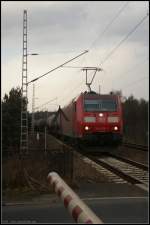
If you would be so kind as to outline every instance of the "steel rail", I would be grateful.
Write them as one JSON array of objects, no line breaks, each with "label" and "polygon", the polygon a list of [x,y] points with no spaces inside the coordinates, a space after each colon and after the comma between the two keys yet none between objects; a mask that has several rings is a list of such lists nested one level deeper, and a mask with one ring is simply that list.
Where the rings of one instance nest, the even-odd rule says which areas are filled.
[{"label": "steel rail", "polygon": [[148,166],[144,164],[137,162],[123,156],[124,157],[120,156],[119,156],[115,154],[107,153],[107,155],[108,155],[115,158],[127,163],[128,163],[141,169],[148,171]]},{"label": "steel rail", "polygon": [[143,145],[132,143],[127,142],[123,142],[123,146],[129,147],[141,150],[146,151],[148,151],[148,147],[150,146]]},{"label": "steel rail", "polygon": [[90,157],[92,160],[101,165],[105,168],[109,170],[122,178],[132,184],[143,184],[142,181],[141,181],[138,179],[134,177],[131,177],[133,176],[127,174],[121,170],[117,168],[116,168],[108,163],[105,162],[100,160],[101,159],[95,159],[95,157]]}]

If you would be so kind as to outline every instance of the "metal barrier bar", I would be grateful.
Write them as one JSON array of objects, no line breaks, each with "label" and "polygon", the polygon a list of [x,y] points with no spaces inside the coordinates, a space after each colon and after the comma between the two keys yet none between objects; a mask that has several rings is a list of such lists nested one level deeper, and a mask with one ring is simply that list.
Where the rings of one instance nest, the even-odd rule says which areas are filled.
[{"label": "metal barrier bar", "polygon": [[97,217],[94,213],[75,193],[63,180],[56,172],[50,172],[47,177],[50,184],[53,186],[56,193],[61,199],[63,201],[64,205],[77,223],[103,224],[101,223],[103,223],[101,219]]}]

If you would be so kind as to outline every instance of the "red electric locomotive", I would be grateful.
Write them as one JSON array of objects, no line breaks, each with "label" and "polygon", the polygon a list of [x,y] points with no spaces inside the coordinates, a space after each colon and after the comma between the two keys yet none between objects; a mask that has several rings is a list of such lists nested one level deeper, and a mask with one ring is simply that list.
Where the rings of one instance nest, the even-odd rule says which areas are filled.
[{"label": "red electric locomotive", "polygon": [[106,95],[102,94],[98,94],[94,92],[84,92],[86,93],[81,93],[79,97],[61,110],[62,113],[58,113],[53,119],[48,118],[47,125],[51,128],[57,127],[56,132],[67,137],[70,137],[79,140],[87,142],[106,143],[112,143],[119,144],[122,142],[123,132],[123,125],[121,101],[119,95],[111,94]]}]

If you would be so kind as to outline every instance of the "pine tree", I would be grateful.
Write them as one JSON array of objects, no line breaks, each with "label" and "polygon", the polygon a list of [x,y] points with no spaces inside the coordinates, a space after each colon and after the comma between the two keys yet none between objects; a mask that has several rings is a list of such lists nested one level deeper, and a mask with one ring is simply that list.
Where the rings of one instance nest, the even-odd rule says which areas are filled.
[{"label": "pine tree", "polygon": [[19,148],[20,141],[20,137],[21,113],[21,90],[18,86],[15,90],[15,88],[10,89],[9,95],[5,94],[2,101],[2,146],[3,150],[10,148],[13,149]]}]

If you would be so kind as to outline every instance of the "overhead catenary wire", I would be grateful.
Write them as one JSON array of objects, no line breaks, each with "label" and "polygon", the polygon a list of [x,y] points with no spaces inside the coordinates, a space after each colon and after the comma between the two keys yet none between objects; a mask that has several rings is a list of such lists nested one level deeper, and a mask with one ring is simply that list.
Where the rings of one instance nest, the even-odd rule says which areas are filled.
[{"label": "overhead catenary wire", "polygon": [[144,63],[142,65],[146,63],[148,59],[149,58],[145,58],[132,67],[127,71],[123,73],[118,75],[119,76],[113,77],[115,78],[111,80],[113,80],[120,77],[123,77],[124,73],[125,75],[129,73],[131,73],[134,69],[134,71],[137,70],[138,70],[142,67],[139,67],[140,63]]},{"label": "overhead catenary wire", "polygon": [[137,80],[133,82],[126,84],[123,88],[123,90],[128,87],[132,86],[146,79],[148,79],[149,76],[147,75],[148,76],[144,76]]},{"label": "overhead catenary wire", "polygon": [[[73,91],[75,91],[83,85],[83,80],[79,82],[78,81],[77,85],[70,90],[69,89],[69,93],[68,91],[63,97],[62,95],[59,99],[59,101],[63,102],[67,99],[69,99],[67,98],[71,96],[69,95],[75,92]],[[80,72],[81,74],[81,71]],[[77,97],[77,94],[76,95]],[[73,100],[73,97],[72,98]],[[67,101],[66,100],[66,102],[67,102]]]},{"label": "overhead catenary wire", "polygon": [[[107,23],[107,25],[104,29],[102,33],[101,33],[91,45],[88,49],[91,49],[97,40],[98,39],[104,35],[104,34],[110,27],[113,23],[119,16],[127,6],[129,2],[127,1],[123,6],[117,13],[109,23],[108,25]],[[84,67],[82,66],[62,66],[65,68],[80,68],[80,69]]]},{"label": "overhead catenary wire", "polygon": [[52,99],[41,105],[37,107],[34,108],[37,109],[38,109],[56,100],[57,100],[57,96],[56,98]]},{"label": "overhead catenary wire", "polygon": [[[146,16],[144,16],[136,26],[125,36],[126,37],[122,39],[110,52],[104,59],[101,63],[102,64],[106,61],[107,61],[108,58],[119,48],[122,43],[126,41],[129,36],[140,26],[149,15],[149,13],[147,13]],[[125,3],[125,4],[112,20],[105,28],[101,34],[100,36],[102,36],[110,26],[120,14],[126,7],[128,5],[129,1]],[[64,66],[64,68],[83,68],[80,66]],[[87,48],[90,49],[91,49],[91,47]]]},{"label": "overhead catenary wire", "polygon": [[[64,100],[68,99],[69,96],[70,98],[70,94],[71,94],[82,86],[84,82],[83,81],[83,80],[79,82],[78,83],[73,89],[69,90],[68,94],[64,95],[67,97],[63,97],[59,98],[59,101],[64,102]],[[75,97],[79,95],[77,93]],[[106,71],[103,70],[104,74]],[[72,98],[73,100],[73,97]]]},{"label": "overhead catenary wire", "polygon": [[135,85],[135,84],[139,84],[138,83],[143,81],[149,78],[149,76],[143,76],[143,77],[133,82],[127,84],[122,88],[120,89],[123,91],[126,89],[131,87]]},{"label": "overhead catenary wire", "polygon": [[80,69],[84,67],[78,66],[63,66],[63,68],[80,68]]},{"label": "overhead catenary wire", "polygon": [[61,101],[61,102],[65,102],[63,101],[66,100],[69,96],[70,98],[70,94],[71,94],[76,90],[81,87],[82,84],[83,86],[83,81],[82,81],[77,84],[79,85],[76,85],[76,87],[70,90],[68,94],[64,97],[61,99],[60,97]]},{"label": "overhead catenary wire", "polygon": [[[119,16],[127,6],[129,2],[127,1],[123,6],[117,13],[113,18],[107,25],[102,32],[94,41],[88,49],[91,49],[94,45],[96,41],[104,35],[104,34],[110,27]],[[65,68],[79,68],[80,69],[84,67],[82,66],[62,66]],[[81,83],[80,81],[80,85],[81,87]],[[83,81],[82,82],[83,84]]]},{"label": "overhead catenary wire", "polygon": [[[78,83],[74,88],[69,91],[67,95],[66,96],[65,94],[66,98],[64,97],[62,98],[63,97],[59,98],[59,102],[61,98],[61,103],[62,101],[63,103],[65,99],[69,97],[71,93],[72,93],[83,85],[84,81],[83,80],[79,82]],[[104,71],[103,69],[102,72],[106,73],[105,69]],[[82,68],[84,67],[79,67]],[[81,71],[80,70],[80,72],[81,72]]]},{"label": "overhead catenary wire", "polygon": [[[69,93],[67,90],[67,92],[63,97],[62,95],[59,99],[59,101],[64,102],[62,101],[66,100],[66,98],[70,97],[70,94],[74,92],[77,88],[81,87],[81,86],[83,83],[83,81],[81,81],[77,83],[78,84],[74,86],[76,87],[73,87],[70,91],[69,89]],[[80,72],[81,74],[81,71]],[[65,97],[64,98],[64,96],[65,96]]]},{"label": "overhead catenary wire", "polygon": [[62,67],[66,64],[70,62],[79,57],[88,52],[88,50],[85,50],[84,52],[71,59],[64,63],[51,70],[44,74],[28,82],[27,85],[31,83],[36,81],[41,78],[54,71],[61,67]]},{"label": "overhead catenary wire", "polygon": [[[135,32],[135,31],[145,20],[148,16],[150,14],[146,13],[148,14],[142,18],[138,24],[137,23],[135,27],[134,25],[134,27],[121,41],[117,44],[118,45],[114,47],[110,53],[106,56],[102,62],[103,63],[107,61],[120,46],[124,43],[133,32]],[[141,79],[136,81],[137,82],[132,83],[131,85],[133,85],[133,84],[145,79],[147,78],[145,77]],[[82,67],[68,66],[68,68],[80,68]],[[125,5],[127,6],[127,3],[126,3],[123,8],[122,7],[122,11],[124,7],[125,9]],[[111,21],[110,24],[112,24]],[[119,12],[118,15],[119,17]],[[116,17],[117,19],[117,14]],[[130,86],[130,84],[128,85]],[[120,12],[121,14],[121,11]],[[67,66],[66,67],[67,69]]]},{"label": "overhead catenary wire", "polygon": [[87,68],[92,69],[98,68],[96,69],[101,70],[103,69],[96,67],[98,66],[89,66],[91,67],[85,66],[62,66],[65,68],[77,68],[84,69],[86,68],[89,69]]},{"label": "overhead catenary wire", "polygon": [[115,51],[116,53],[116,51],[128,38],[139,26],[143,23],[148,16],[150,14],[146,14],[140,21],[139,23],[138,21],[138,25],[137,23],[135,27],[134,25],[134,28],[120,41],[110,52],[103,60],[104,61],[101,61],[100,65],[104,64],[114,53]]},{"label": "overhead catenary wire", "polygon": [[98,36],[90,46],[88,49],[94,48],[93,47],[95,43],[96,43],[98,39],[102,38],[102,37],[105,33],[111,26],[114,22],[120,15],[122,13],[129,3],[129,1],[127,1],[123,6],[112,19],[106,26],[102,32],[102,34],[101,32]]},{"label": "overhead catenary wire", "polygon": [[[96,38],[88,48],[90,50],[91,50],[99,38],[100,40],[106,32],[111,26],[114,22],[120,15],[125,9],[129,3],[129,1],[127,1],[123,6],[120,10],[119,8],[119,12],[118,10],[116,15],[115,13],[115,15],[112,19],[105,27],[103,30]],[[85,54],[83,58],[85,62],[86,59],[85,56],[86,58]]]},{"label": "overhead catenary wire", "polygon": [[[50,100],[39,106],[35,108],[36,110],[40,108],[41,109],[46,105],[51,103],[52,101],[60,99],[59,100],[59,102],[64,102],[64,100],[68,99],[68,98],[72,92],[73,93],[77,88],[81,87],[82,83],[83,85],[83,80],[82,82],[80,81],[75,87],[70,90],[68,90],[70,91],[64,94],[66,95],[64,95],[59,98],[60,97],[55,97],[55,98]],[[52,104],[58,106],[61,104]],[[63,89],[66,90],[67,90],[67,86],[66,88]],[[81,74],[81,71],[80,72]]]},{"label": "overhead catenary wire", "polygon": [[[119,43],[106,57],[103,61],[102,63],[106,62],[108,58],[109,59],[110,58],[112,54],[116,51],[125,40],[134,32],[137,28],[146,18],[145,18],[141,21],[140,22],[140,23],[135,26],[137,27],[134,27],[133,31],[131,31],[123,40],[122,39],[120,43],[119,41]],[[108,28],[110,27],[113,22],[112,21],[115,21],[115,16],[114,18],[109,24],[109,26],[107,24],[107,26],[104,31],[105,31],[104,34]],[[44,74],[38,78],[38,79],[45,75],[49,73],[50,72],[54,71],[56,69],[60,67],[58,67],[53,70],[48,72],[48,73]],[[68,68],[80,68],[82,67],[72,67],[74,66],[70,67],[72,66],[69,67],[69,65]],[[127,3],[123,6],[122,10],[123,12],[123,7],[124,9],[126,4],[127,6]],[[36,80],[37,79],[33,80],[32,81],[32,82]],[[119,13],[118,11],[118,15],[119,17]],[[67,66],[63,66],[63,67],[67,67]],[[60,68],[62,66],[61,64]],[[117,14],[116,17],[117,19]]]},{"label": "overhead catenary wire", "polygon": [[[49,102],[46,102],[43,104],[35,108],[36,110],[40,108],[40,109],[44,108],[45,105],[49,104],[53,101],[57,99],[57,102],[59,98],[59,103],[61,101],[62,102],[68,98],[68,96],[70,96],[71,93],[74,92],[74,91],[76,88],[81,86],[81,80],[79,84],[78,82],[78,86],[76,85],[73,89],[72,87],[71,92],[69,89],[69,94],[68,94],[68,89],[67,89],[70,84],[70,82],[73,80],[70,80],[68,84],[67,82],[66,88],[65,86],[64,91],[60,97],[57,97],[53,99],[48,101]],[[51,105],[55,105],[59,106],[61,104],[53,104]],[[82,71],[79,71],[79,76],[81,72]],[[66,92],[67,90],[67,93],[64,92]]]}]

